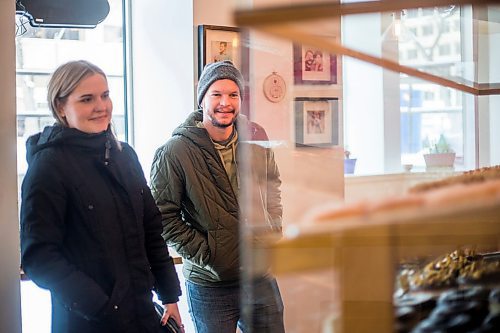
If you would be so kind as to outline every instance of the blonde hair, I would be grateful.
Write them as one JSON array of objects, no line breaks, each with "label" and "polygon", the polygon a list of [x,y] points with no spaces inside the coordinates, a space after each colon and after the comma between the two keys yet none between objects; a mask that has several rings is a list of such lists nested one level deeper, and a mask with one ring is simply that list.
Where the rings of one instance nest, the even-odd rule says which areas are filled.
[{"label": "blonde hair", "polygon": [[58,109],[60,105],[65,103],[68,97],[76,88],[82,80],[93,74],[101,74],[107,81],[107,78],[103,70],[97,66],[85,60],[77,60],[68,62],[58,67],[54,72],[49,82],[47,96],[49,107],[55,120],[61,125],[68,128],[67,120],[59,114]]}]

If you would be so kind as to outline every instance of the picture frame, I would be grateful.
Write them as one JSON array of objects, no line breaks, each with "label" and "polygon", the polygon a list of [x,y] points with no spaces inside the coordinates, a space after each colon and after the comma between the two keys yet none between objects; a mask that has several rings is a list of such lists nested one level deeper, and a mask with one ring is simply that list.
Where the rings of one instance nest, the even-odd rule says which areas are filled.
[{"label": "picture frame", "polygon": [[223,60],[231,60],[236,67],[243,73],[241,54],[241,33],[239,28],[234,27],[210,25],[198,25],[198,76],[199,76],[207,64]]},{"label": "picture frame", "polygon": [[319,98],[299,97],[294,99],[295,127],[295,141],[296,147],[328,147],[340,145],[340,115],[338,98]]},{"label": "picture frame", "polygon": [[315,47],[298,44],[293,44],[293,51],[294,73],[294,83],[298,85],[306,84],[319,85],[332,85],[338,83],[338,61],[337,56],[328,52]]}]

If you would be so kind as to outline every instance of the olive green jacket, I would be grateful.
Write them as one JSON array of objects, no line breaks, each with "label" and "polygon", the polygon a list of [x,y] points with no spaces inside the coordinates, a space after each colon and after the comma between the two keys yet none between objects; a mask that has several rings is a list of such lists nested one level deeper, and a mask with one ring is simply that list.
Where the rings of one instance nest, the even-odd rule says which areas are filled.
[{"label": "olive green jacket", "polygon": [[[206,129],[195,125],[202,120],[202,111],[195,111],[189,115],[186,121],[175,130],[171,139],[156,151],[151,172],[151,187],[153,195],[162,214],[163,236],[169,246],[173,247],[184,259],[184,274],[186,279],[198,284],[210,286],[234,285],[238,283],[240,271],[239,230],[241,211],[238,195],[234,193],[220,157],[216,151]],[[272,150],[252,140],[254,132],[260,127],[248,121],[246,117],[239,115],[236,124],[239,138],[237,148],[237,162],[240,181],[240,191],[243,195],[246,209],[245,222],[261,229],[274,230],[281,230],[281,221],[282,211],[279,173]]]}]

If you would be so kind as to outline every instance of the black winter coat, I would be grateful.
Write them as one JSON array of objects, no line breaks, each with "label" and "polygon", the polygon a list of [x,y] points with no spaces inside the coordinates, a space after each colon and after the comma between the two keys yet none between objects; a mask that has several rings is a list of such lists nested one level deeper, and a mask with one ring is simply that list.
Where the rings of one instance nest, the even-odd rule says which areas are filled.
[{"label": "black winter coat", "polygon": [[152,289],[156,290],[163,303],[176,303],[180,294],[180,285],[173,263],[161,235],[161,216],[148,188],[137,157],[132,148],[123,142],[120,148],[109,131],[97,134],[87,134],[74,129],[55,126],[45,128],[43,132],[29,138],[27,142],[27,156],[29,167],[22,185],[21,228],[21,253],[22,267],[30,278],[39,286],[50,290],[52,298],[52,332],[159,332],[160,327],[152,302]]}]

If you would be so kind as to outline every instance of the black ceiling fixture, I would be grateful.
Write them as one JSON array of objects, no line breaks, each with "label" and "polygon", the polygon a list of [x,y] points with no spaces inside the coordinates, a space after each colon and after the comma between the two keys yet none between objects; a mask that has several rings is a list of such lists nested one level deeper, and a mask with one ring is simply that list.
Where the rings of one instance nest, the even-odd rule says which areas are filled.
[{"label": "black ceiling fixture", "polygon": [[34,27],[52,27],[89,28],[93,28],[107,17],[110,9],[109,4],[107,0],[56,0],[16,0],[16,13],[28,17],[30,25]]}]

